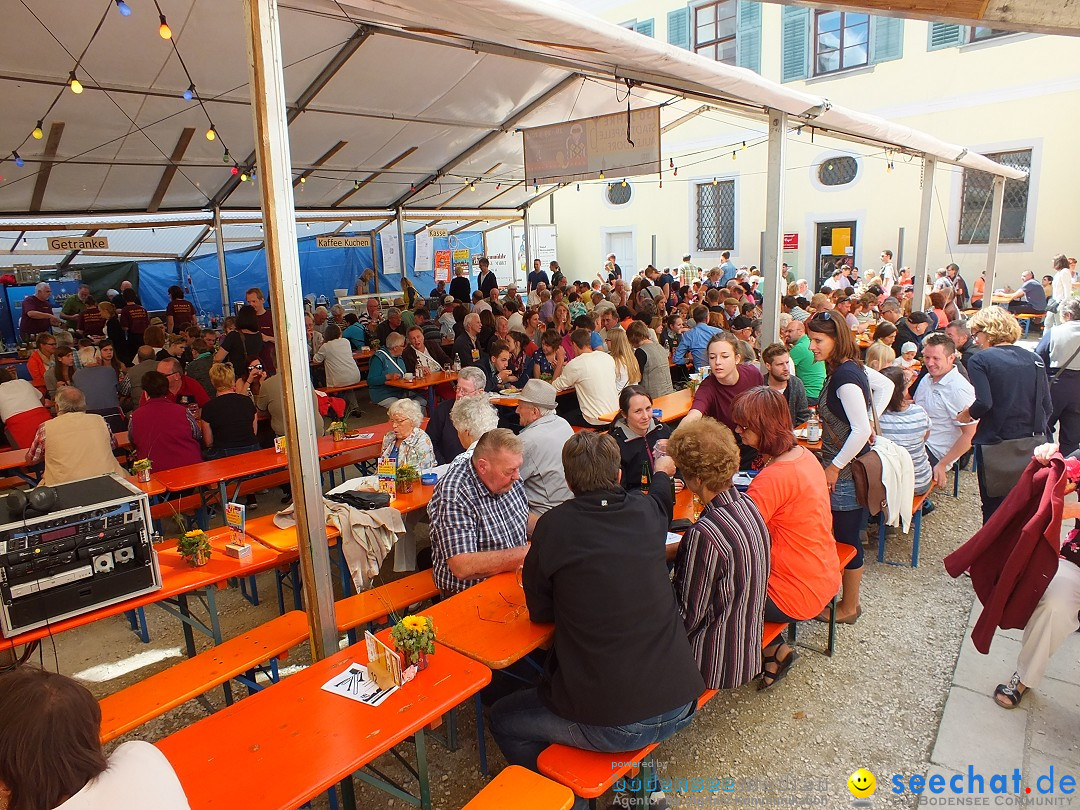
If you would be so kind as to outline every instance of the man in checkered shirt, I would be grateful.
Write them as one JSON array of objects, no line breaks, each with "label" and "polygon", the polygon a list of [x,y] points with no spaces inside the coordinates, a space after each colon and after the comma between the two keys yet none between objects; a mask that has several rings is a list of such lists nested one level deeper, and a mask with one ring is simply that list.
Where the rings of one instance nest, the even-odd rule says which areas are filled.
[{"label": "man in checkered shirt", "polygon": [[477,443],[471,459],[451,466],[437,484],[428,506],[434,579],[445,595],[459,592],[495,574],[520,569],[528,548],[526,536],[528,501],[519,474],[523,456],[522,441],[508,429],[494,429],[484,434]]}]

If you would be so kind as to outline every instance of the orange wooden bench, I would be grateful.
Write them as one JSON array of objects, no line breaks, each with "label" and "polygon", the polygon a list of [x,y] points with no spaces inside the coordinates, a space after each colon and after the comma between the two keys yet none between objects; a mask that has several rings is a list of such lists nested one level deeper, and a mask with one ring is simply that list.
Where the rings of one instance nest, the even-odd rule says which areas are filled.
[{"label": "orange wooden bench", "polygon": [[570,810],[574,801],[574,795],[570,789],[535,772],[517,765],[510,765],[505,768],[472,799],[464,806],[463,810],[501,810],[511,807],[521,810]]},{"label": "orange wooden bench", "polygon": [[431,570],[424,570],[340,600],[335,603],[335,612],[338,631],[349,633],[350,642],[354,640],[355,630],[359,626],[385,619],[392,613],[402,610],[415,603],[430,599],[438,595],[440,591],[434,582]]},{"label": "orange wooden bench", "polygon": [[317,388],[316,390],[330,395],[351,390],[363,389],[368,387],[368,382],[363,380],[354,384],[346,386],[328,386]]},{"label": "orange wooden bench", "polygon": [[[652,768],[649,755],[658,747],[659,743],[653,743],[634,751],[616,753],[589,751],[560,744],[549,745],[538,757],[538,768],[542,774],[569,788],[577,795],[587,799],[594,799],[602,795],[623,777],[644,771],[636,792],[644,801],[643,806],[648,806],[648,786],[651,781]],[[786,626],[781,623],[765,623],[762,644],[763,649],[779,637]],[[711,689],[705,691],[698,699],[699,710],[720,691]]]},{"label": "orange wooden bench", "polygon": [[[922,522],[922,505],[935,487],[932,481],[930,488],[925,494],[914,496],[911,515],[913,516],[912,524],[913,540],[912,544],[911,567],[918,567],[918,562]],[[885,560],[886,532],[886,522],[883,515],[879,525],[878,546],[878,562],[893,565],[902,565],[899,563],[892,563]]]},{"label": "orange wooden bench", "polygon": [[[99,701],[102,713],[101,740],[107,742],[235,678],[251,672],[261,664],[271,662],[271,681],[277,681],[277,660],[285,657],[288,650],[308,639],[309,631],[306,613],[300,611],[292,611],[134,684]],[[253,673],[244,681],[250,686],[254,684]]]}]

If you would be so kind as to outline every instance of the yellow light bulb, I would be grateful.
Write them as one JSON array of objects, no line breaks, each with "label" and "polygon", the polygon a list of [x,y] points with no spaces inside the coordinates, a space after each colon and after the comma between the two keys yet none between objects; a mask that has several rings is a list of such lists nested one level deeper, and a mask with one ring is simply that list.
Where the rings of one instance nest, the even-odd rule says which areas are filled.
[{"label": "yellow light bulb", "polygon": [[302,184],[306,183],[307,182],[307,178],[302,176],[299,178],[299,182]]},{"label": "yellow light bulb", "polygon": [[208,141],[214,141],[217,137],[216,133],[215,128],[211,126],[207,131],[205,136]]},{"label": "yellow light bulb", "polygon": [[32,136],[34,139],[41,140],[43,137],[43,131],[40,122],[39,123],[32,132]]},{"label": "yellow light bulb", "polygon": [[247,182],[249,178],[247,173],[245,172],[244,172],[240,174],[240,180],[243,182]]},{"label": "yellow light bulb", "polygon": [[603,180],[605,176],[603,171],[602,169],[599,175],[599,179]]},{"label": "yellow light bulb", "polygon": [[160,15],[160,19],[159,34],[163,39],[168,40],[172,38],[172,31],[168,24],[164,15]]},{"label": "yellow light bulb", "polygon": [[73,71],[70,75],[69,85],[72,92],[76,94],[81,94],[84,90],[82,83],[78,80]]}]

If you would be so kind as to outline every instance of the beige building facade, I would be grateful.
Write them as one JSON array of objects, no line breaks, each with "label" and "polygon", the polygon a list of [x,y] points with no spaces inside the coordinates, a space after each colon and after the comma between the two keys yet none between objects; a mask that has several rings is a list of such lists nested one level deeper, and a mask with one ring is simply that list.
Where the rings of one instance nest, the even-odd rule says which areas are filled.
[{"label": "beige building facade", "polygon": [[[765,77],[973,148],[1030,171],[1027,181],[1007,181],[997,283],[1016,285],[1023,270],[1047,274],[1053,254],[1080,254],[1075,195],[1080,179],[1075,143],[1080,121],[1080,41],[1068,37],[1020,33],[737,0],[684,3],[648,1],[583,0],[578,6],[657,39],[760,72]],[[675,267],[687,251],[702,268],[718,265],[725,249],[737,265],[760,265],[765,212],[765,123],[710,107],[662,135],[662,174],[571,184],[531,209],[532,223],[550,221],[558,227],[558,259],[570,278],[593,277],[611,251],[626,273],[650,264]],[[828,263],[847,255],[864,271],[880,268],[881,250],[891,249],[901,265],[914,265],[921,196],[922,160],[824,136],[807,126],[789,133],[783,218],[786,246],[783,259],[812,284]],[[990,176],[940,164],[935,174],[928,266],[932,269],[955,261],[970,284],[984,267],[990,228]],[[674,99],[675,113],[692,113],[702,106],[697,101]]]}]

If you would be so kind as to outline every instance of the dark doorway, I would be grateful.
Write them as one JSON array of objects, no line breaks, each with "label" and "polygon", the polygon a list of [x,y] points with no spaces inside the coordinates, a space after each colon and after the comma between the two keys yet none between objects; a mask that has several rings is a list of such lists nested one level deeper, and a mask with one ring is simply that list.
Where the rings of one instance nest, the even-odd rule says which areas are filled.
[{"label": "dark doorway", "polygon": [[843,261],[850,267],[854,265],[856,238],[856,221],[839,221],[817,223],[817,269],[815,291],[820,290],[822,284]]}]

